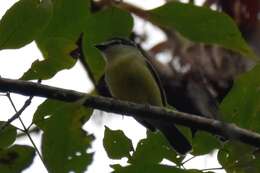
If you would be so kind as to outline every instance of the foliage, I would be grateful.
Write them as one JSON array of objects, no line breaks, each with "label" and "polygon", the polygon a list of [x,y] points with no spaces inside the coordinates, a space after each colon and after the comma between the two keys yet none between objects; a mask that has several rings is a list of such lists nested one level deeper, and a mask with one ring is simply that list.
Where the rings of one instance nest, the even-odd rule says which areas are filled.
[{"label": "foliage", "polygon": [[[9,146],[14,143],[14,142],[16,138],[17,132],[15,127],[11,125],[8,125],[5,129],[0,132],[0,140],[1,138],[0,144],[0,148],[5,148]],[[4,125],[6,123],[1,121],[0,122],[0,127]]]},{"label": "foliage", "polygon": [[49,172],[70,172],[68,171],[82,172],[86,170],[87,166],[91,163],[93,154],[88,152],[87,149],[91,147],[91,142],[95,139],[80,127],[90,118],[92,111],[93,110],[87,109],[80,104],[73,104],[65,103],[51,100],[47,100],[40,105],[35,113],[33,121],[39,127],[43,130],[42,142],[42,146],[43,158],[47,167]]},{"label": "foliage", "polygon": [[219,151],[218,155],[218,159],[221,164],[226,170],[228,172],[238,172],[243,173],[250,172],[254,173],[259,172],[259,166],[260,160],[259,153],[255,152],[255,148],[254,148],[250,146],[232,141],[226,143],[224,147]]},{"label": "foliage", "polygon": [[[163,27],[175,29],[183,35],[193,41],[206,43],[217,44],[241,53],[248,57],[255,58],[255,56],[251,49],[246,43],[232,19],[227,15],[223,13],[217,12],[204,7],[197,7],[193,5],[173,2],[157,8],[150,11],[150,17],[153,22],[157,23]],[[222,25],[224,27],[218,27]]]},{"label": "foliage", "polygon": [[226,121],[235,123],[241,127],[248,129],[250,129],[259,133],[260,131],[259,123],[260,113],[260,91],[259,93],[260,80],[258,76],[260,72],[260,66],[256,65],[252,70],[247,73],[244,74],[239,76],[235,82],[233,87],[222,103],[220,108],[223,113],[223,117]]},{"label": "foliage", "polygon": [[[0,21],[0,50],[21,48],[34,40],[45,59],[41,61],[36,60],[20,79],[27,80],[40,79],[44,80],[49,79],[56,75],[60,70],[72,68],[77,61],[69,54],[79,46],[88,65],[90,73],[95,79],[94,83],[99,80],[103,74],[105,63],[94,45],[113,37],[129,37],[133,29],[135,22],[130,12],[113,4],[97,11],[93,10],[90,0],[79,0],[75,1],[67,0],[20,0],[9,9]],[[43,131],[41,144],[44,163],[50,173],[63,173],[71,171],[77,173],[84,172],[93,160],[93,154],[89,150],[94,139],[92,135],[81,128],[89,119],[94,110],[85,108],[79,103],[67,103],[51,100],[46,100],[38,108],[33,117],[33,123]],[[169,30],[177,30],[181,35],[194,42],[218,45],[254,59],[257,57],[243,38],[235,23],[228,15],[202,7],[174,2],[170,2],[157,8],[147,11],[147,20],[160,27]],[[169,145],[166,139],[158,132],[147,132],[147,137],[139,141],[135,149],[131,140],[120,130],[112,130],[106,127],[104,135],[103,144],[109,158],[115,160],[127,158],[127,167],[117,164],[111,165],[114,173],[157,172],[166,173],[170,172],[181,173],[200,173],[200,170],[189,170],[183,168],[185,157],[177,154]],[[238,77],[232,89],[221,104],[220,109],[225,121],[237,124],[241,127],[260,133],[259,119],[260,115],[260,79],[258,75],[260,72],[260,68],[257,64],[252,70]],[[253,172],[260,172],[260,155],[255,148],[229,141],[224,144],[217,136],[199,131],[191,140],[193,147],[192,155],[197,156],[211,153],[214,149],[219,149],[218,160],[226,171],[234,173]],[[21,172],[32,164],[35,152],[33,147],[14,144],[17,134],[17,129],[10,125],[0,132],[0,172],[7,173],[16,173]],[[173,166],[162,164],[164,159],[171,161]],[[75,44],[82,35],[82,45]],[[188,137],[189,129],[183,128]],[[0,122],[0,126],[6,122]]]},{"label": "foliage", "polygon": [[41,2],[36,0],[21,0],[11,7],[6,13],[3,17],[0,23],[0,49],[17,48],[24,46],[37,38],[49,22],[52,15],[52,4],[51,0],[46,0]]},{"label": "foliage", "polygon": [[0,166],[1,172],[6,173],[19,173],[32,164],[34,156],[35,156],[34,148],[30,147],[31,146],[19,145],[15,145],[3,150],[1,148],[0,153]]}]

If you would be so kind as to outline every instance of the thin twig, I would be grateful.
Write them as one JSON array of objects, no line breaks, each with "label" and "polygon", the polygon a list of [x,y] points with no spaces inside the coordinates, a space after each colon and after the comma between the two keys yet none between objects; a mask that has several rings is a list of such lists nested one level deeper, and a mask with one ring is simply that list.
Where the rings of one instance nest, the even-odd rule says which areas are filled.
[{"label": "thin twig", "polygon": [[[33,133],[37,133],[36,134],[40,132],[40,129],[37,127],[35,127],[31,129],[27,128],[27,132],[31,134]],[[17,138],[26,136],[27,135],[24,131],[23,129],[22,132],[23,133],[18,133],[17,136]]]},{"label": "thin twig", "polygon": [[116,4],[116,6],[120,8],[128,11],[129,12],[134,14],[143,19],[152,22],[149,19],[149,14],[150,16],[149,12],[143,9],[138,7],[126,2],[122,1],[122,2]]},{"label": "thin twig", "polygon": [[223,170],[225,168],[221,167],[216,167],[218,168],[212,168],[202,169],[199,171],[205,171],[218,170]]},{"label": "thin twig", "polygon": [[[24,132],[28,137],[36,152],[40,158],[42,162],[46,169],[47,170],[48,170],[46,166],[45,165],[43,158],[40,152],[32,138],[22,119],[21,120],[20,115],[25,109],[25,108],[29,106],[33,97],[34,96],[30,96],[26,101],[24,105],[19,111],[17,110],[15,105],[11,97],[9,92],[7,92],[7,96],[13,108],[17,114],[16,118],[13,118],[13,120],[17,118],[18,118],[22,125],[24,129]],[[17,113],[20,112],[19,114]]]},{"label": "thin twig", "polygon": [[214,4],[218,3],[218,0],[206,0],[203,4],[202,6],[209,7]]},{"label": "thin twig", "polygon": [[[24,133],[24,130],[18,127],[15,127],[16,129]],[[1,133],[1,128],[0,131]],[[2,130],[4,130],[3,128]]]},{"label": "thin twig", "polygon": [[182,162],[181,164],[183,165],[195,158],[197,157],[195,156],[190,157],[192,158],[187,159],[187,160]]},{"label": "thin twig", "polygon": [[27,128],[29,130],[32,126],[34,124],[33,120]]},{"label": "thin twig", "polygon": [[[23,112],[30,104],[33,97],[34,96],[30,96],[25,102],[21,109],[18,111],[15,109],[16,113],[9,119],[6,121],[0,129],[0,131],[4,130],[5,128],[15,120],[20,117],[20,116]],[[12,105],[13,108],[15,108],[14,104],[13,103],[11,100],[10,94],[9,91],[6,95]]]}]

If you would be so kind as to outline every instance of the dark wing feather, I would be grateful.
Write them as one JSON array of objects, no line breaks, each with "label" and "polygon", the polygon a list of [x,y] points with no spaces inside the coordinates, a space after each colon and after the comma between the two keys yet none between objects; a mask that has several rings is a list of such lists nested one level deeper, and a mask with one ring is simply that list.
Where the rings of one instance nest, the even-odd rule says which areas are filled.
[{"label": "dark wing feather", "polygon": [[157,73],[155,69],[147,57],[149,57],[144,53],[146,52],[142,52],[142,53],[145,58],[145,59],[147,66],[151,72],[154,77],[159,88],[161,94],[162,100],[164,106],[167,106],[167,101],[165,92],[163,88],[162,83],[160,79],[158,74]]}]

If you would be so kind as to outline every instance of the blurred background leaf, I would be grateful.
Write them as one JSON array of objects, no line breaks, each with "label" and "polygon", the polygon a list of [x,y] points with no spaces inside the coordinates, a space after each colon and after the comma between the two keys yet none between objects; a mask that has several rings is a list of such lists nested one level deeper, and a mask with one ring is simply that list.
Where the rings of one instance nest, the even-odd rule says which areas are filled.
[{"label": "blurred background leaf", "polygon": [[229,16],[224,13],[214,11],[208,8],[195,6],[190,4],[186,4],[177,2],[170,2],[155,9],[149,11],[150,14],[149,17],[152,22],[157,24],[164,28],[171,30],[175,29],[185,37],[195,42],[199,42],[213,44],[217,44],[224,47],[240,53],[255,60],[256,56],[243,38],[238,28],[234,22]]}]

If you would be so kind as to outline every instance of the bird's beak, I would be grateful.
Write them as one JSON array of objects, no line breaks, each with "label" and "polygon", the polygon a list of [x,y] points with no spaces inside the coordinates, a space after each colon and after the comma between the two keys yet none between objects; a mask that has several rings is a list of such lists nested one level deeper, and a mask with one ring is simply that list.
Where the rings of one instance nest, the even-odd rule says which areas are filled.
[{"label": "bird's beak", "polygon": [[101,51],[104,51],[107,47],[107,46],[101,43],[102,44],[96,44],[95,47]]}]

